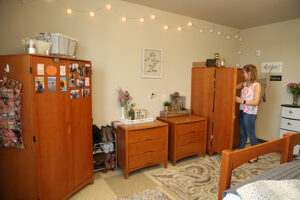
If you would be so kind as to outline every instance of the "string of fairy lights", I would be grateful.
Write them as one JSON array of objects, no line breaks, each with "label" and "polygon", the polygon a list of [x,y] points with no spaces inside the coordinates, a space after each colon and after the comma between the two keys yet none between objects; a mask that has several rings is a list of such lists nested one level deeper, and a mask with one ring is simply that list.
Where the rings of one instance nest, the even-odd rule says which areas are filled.
[{"label": "string of fairy lights", "polygon": [[[126,23],[130,21],[133,22],[140,23],[144,23],[148,20],[155,21],[161,24],[163,30],[167,31],[168,30],[174,30],[180,32],[184,30],[184,26],[182,25],[173,26],[168,24],[169,23],[161,23],[159,19],[155,14],[156,13],[150,12],[149,14],[142,17],[134,18],[130,18],[117,12],[117,11],[113,9],[113,5],[109,1],[103,6],[99,6],[98,8],[89,10],[78,9],[72,8],[66,5],[60,0],[53,0],[64,9],[67,15],[71,15],[75,12],[88,14],[89,17],[94,18],[98,12],[105,10],[113,13],[120,17],[120,21],[123,23]],[[228,34],[220,31],[216,31],[215,29],[215,25],[214,25],[210,27],[206,27],[200,26],[192,21],[193,20],[189,20],[186,24],[186,28],[189,29],[193,28],[199,31],[199,33],[209,32],[210,33],[217,33],[218,36],[222,36],[227,39],[229,40],[231,39],[235,39],[241,42],[244,40],[239,36],[239,34],[238,33],[232,34]],[[241,53],[239,50],[238,54],[240,55]]]}]

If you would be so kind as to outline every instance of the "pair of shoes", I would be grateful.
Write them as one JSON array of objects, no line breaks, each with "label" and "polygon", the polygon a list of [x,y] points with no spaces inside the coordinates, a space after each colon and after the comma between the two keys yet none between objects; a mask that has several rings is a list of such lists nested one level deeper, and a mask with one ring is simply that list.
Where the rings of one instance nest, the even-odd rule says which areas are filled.
[{"label": "pair of shoes", "polygon": [[95,125],[92,126],[93,132],[93,144],[100,143],[101,142],[102,134],[100,128],[99,128]]},{"label": "pair of shoes", "polygon": [[258,157],[254,159],[248,161],[248,163],[251,163],[258,162]]},{"label": "pair of shoes", "polygon": [[101,128],[102,136],[101,141],[104,142],[110,142],[114,140],[112,132],[112,127],[108,125],[106,126],[102,126]]},{"label": "pair of shoes", "polygon": [[105,167],[108,169],[114,169],[116,166],[116,154],[114,153],[110,154],[107,154],[105,160]]},{"label": "pair of shoes", "polygon": [[94,155],[94,162],[95,160],[94,164],[98,166],[99,166],[104,163],[105,159],[105,154],[101,153],[102,154],[98,154]]},{"label": "pair of shoes", "polygon": [[114,150],[114,144],[111,142],[106,142],[108,143],[104,143],[100,144],[100,145],[102,149],[105,153],[113,152]]}]

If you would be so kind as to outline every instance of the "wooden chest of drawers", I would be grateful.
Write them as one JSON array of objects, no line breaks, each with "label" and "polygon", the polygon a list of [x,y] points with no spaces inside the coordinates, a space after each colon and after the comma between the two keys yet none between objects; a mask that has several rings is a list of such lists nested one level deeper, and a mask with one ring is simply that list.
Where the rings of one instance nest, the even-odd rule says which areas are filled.
[{"label": "wooden chest of drawers", "polygon": [[117,134],[118,139],[117,142],[118,162],[118,166],[124,169],[125,173],[125,178],[127,179],[130,172],[149,166],[159,164],[164,164],[165,168],[167,168],[168,137],[168,124],[158,121],[154,121],[152,122],[132,124],[119,124],[115,129],[114,124],[118,122],[112,122],[112,126]]},{"label": "wooden chest of drawers", "polygon": [[176,161],[185,157],[197,154],[202,154],[204,158],[206,152],[207,130],[207,118],[194,115],[187,115],[189,116],[171,117],[172,118],[157,117],[158,120],[165,122],[169,124],[168,151],[168,155],[173,161],[173,165],[176,165]]}]

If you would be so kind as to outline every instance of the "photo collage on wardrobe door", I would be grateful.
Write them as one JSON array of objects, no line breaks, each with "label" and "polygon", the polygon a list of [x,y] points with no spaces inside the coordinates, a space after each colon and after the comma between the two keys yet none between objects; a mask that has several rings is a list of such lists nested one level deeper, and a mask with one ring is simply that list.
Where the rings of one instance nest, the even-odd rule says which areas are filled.
[{"label": "photo collage on wardrobe door", "polygon": [[[59,88],[58,86],[60,92],[68,92],[68,87],[69,85],[70,97],[72,99],[86,98],[90,96],[90,86],[91,64],[83,64],[79,62],[69,63],[69,66],[61,65],[59,67]],[[57,76],[58,71],[57,66],[46,66],[43,64],[37,64],[37,75],[35,78],[35,93],[45,93],[45,85],[47,85],[47,92],[49,93],[53,92],[57,92]],[[68,75],[65,71],[69,70]],[[45,73],[47,74],[47,77],[44,77]],[[47,84],[44,82],[47,81]]]}]

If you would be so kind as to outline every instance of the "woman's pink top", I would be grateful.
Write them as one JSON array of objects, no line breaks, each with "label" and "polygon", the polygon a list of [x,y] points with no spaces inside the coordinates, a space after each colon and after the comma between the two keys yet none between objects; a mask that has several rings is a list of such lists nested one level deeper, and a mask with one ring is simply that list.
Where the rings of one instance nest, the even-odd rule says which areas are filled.
[{"label": "woman's pink top", "polygon": [[[242,99],[247,101],[254,100],[255,96],[255,92],[254,89],[257,84],[260,84],[256,82],[251,85],[252,86],[247,87],[247,82],[245,82],[244,85],[244,87],[241,92],[241,97]],[[240,106],[240,110],[248,114],[252,114],[256,115],[258,110],[258,105],[254,106],[255,105],[247,105],[243,103],[241,103]]]}]

